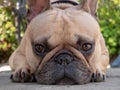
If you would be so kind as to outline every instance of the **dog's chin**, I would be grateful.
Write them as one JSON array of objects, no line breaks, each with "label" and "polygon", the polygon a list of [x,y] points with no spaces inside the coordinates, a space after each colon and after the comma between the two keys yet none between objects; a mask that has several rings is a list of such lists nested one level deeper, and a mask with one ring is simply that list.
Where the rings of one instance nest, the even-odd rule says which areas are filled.
[{"label": "dog's chin", "polygon": [[77,82],[65,76],[66,77],[64,77],[56,82],[55,85],[72,85],[79,84]]}]

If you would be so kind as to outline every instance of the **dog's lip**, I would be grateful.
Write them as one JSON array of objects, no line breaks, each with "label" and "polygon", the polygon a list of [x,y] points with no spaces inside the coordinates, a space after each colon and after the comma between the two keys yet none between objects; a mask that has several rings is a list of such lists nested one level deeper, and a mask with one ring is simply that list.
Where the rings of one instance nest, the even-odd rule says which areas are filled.
[{"label": "dog's lip", "polygon": [[60,79],[55,82],[55,85],[70,85],[79,84],[77,82],[71,79],[66,76],[64,76],[64,77]]}]

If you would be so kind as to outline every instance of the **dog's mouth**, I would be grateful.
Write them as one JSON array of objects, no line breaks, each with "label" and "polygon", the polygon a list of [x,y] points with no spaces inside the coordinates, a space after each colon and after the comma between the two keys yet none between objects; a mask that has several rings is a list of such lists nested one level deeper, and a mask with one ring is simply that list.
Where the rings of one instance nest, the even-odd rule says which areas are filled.
[{"label": "dog's mouth", "polygon": [[57,85],[72,85],[79,84],[77,82],[71,79],[66,76],[63,77],[63,78],[57,81],[55,81],[57,82],[53,84]]}]

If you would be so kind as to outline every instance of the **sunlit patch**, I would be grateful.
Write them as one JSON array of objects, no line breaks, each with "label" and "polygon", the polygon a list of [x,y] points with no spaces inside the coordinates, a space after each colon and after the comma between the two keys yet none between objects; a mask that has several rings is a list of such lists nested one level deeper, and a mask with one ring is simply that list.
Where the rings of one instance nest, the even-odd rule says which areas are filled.
[{"label": "sunlit patch", "polygon": [[111,68],[110,64],[109,66],[108,64],[107,68]]},{"label": "sunlit patch", "polygon": [[11,71],[11,69],[9,65],[5,65],[0,67],[0,72],[7,71]]}]

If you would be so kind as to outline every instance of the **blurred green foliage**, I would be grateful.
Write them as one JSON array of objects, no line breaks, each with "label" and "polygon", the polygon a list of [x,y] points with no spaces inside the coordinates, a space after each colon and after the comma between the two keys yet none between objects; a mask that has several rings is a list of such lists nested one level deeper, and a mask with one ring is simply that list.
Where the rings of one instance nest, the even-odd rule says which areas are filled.
[{"label": "blurred green foliage", "polygon": [[106,42],[108,48],[110,53],[110,56],[113,57],[117,55],[118,54],[120,54],[120,0],[102,0],[99,4],[98,14],[100,26],[101,26],[101,32],[102,32]]},{"label": "blurred green foliage", "polygon": [[12,13],[11,11],[11,7],[3,7],[5,8],[0,8],[0,62],[3,62],[1,61],[7,59],[13,50],[15,50],[15,49],[17,46],[15,35],[15,31],[16,29],[14,25],[15,17]]},{"label": "blurred green foliage", "polygon": [[[101,0],[99,4],[98,14],[100,26],[101,26],[101,32],[102,32],[104,37],[106,41],[107,46],[109,50],[110,54],[111,57],[116,55],[119,54],[120,54],[120,0]],[[12,10],[12,6],[7,6],[9,7],[0,8],[0,63],[3,60],[8,58],[11,53],[12,52],[16,49],[17,45],[17,41],[15,35],[16,30],[15,25],[15,16],[11,10]]]}]

